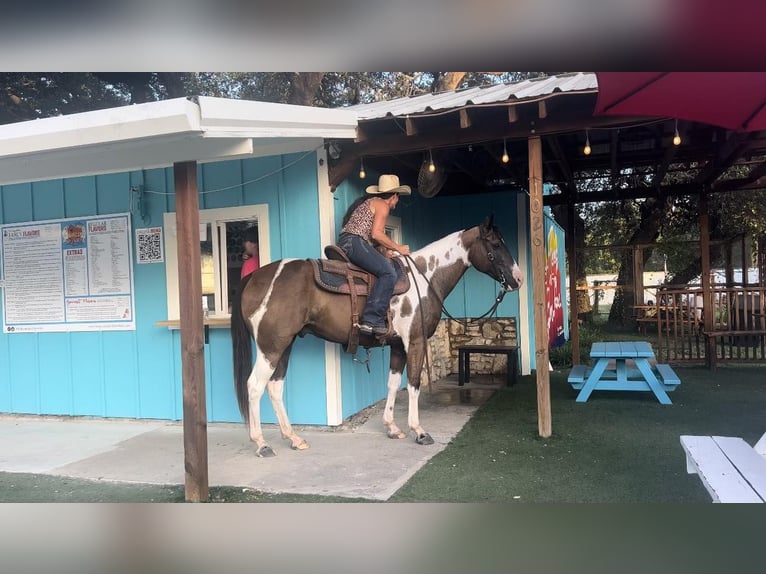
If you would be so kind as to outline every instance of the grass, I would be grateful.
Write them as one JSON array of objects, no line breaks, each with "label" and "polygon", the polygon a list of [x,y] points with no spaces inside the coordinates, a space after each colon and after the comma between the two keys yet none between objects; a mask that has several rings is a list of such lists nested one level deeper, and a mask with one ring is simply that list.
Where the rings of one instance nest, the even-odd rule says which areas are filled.
[{"label": "grass", "polygon": [[[184,502],[184,486],[177,485],[127,484],[69,478],[35,474],[1,472],[0,477],[0,502],[71,502],[75,503],[92,502],[124,502],[129,503],[148,502],[165,503]],[[306,503],[319,502],[372,502],[364,499],[290,494],[273,494],[242,487],[210,487],[210,502],[226,503],[249,502],[302,502]]]},{"label": "grass", "polygon": [[551,375],[553,437],[544,440],[537,435],[536,386],[533,377],[523,377],[515,388],[501,390],[471,420],[448,448],[434,458],[392,497],[395,502],[513,502],[709,502],[710,498],[696,475],[686,475],[684,454],[678,440],[681,434],[714,434],[740,436],[752,444],[766,431],[763,415],[766,405],[766,389],[760,367],[720,368],[715,374],[700,368],[677,368],[683,383],[671,396],[674,405],[662,406],[648,393],[594,392],[587,404],[575,403],[576,392],[566,382],[566,370]]},{"label": "grass", "polygon": [[[594,392],[587,404],[575,403],[576,392],[566,382],[567,370],[551,373],[553,436],[544,440],[537,435],[536,385],[533,376],[522,377],[513,388],[502,387],[477,413],[445,450],[434,457],[391,498],[395,502],[710,502],[698,476],[686,474],[684,454],[678,440],[681,434],[741,436],[752,445],[765,432],[766,386],[763,382],[763,367],[723,367],[712,373],[702,368],[675,368],[683,383],[671,395],[674,405],[661,406],[650,393]],[[166,486],[119,484],[27,474],[0,473],[0,502],[183,502],[183,486]],[[211,489],[211,502],[353,502],[361,499],[283,494],[269,494],[249,489],[224,487]]]}]

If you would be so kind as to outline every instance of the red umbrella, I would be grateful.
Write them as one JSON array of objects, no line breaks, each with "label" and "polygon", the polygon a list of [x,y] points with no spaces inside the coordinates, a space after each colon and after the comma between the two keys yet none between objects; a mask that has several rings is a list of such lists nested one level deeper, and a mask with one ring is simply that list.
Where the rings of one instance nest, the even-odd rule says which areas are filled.
[{"label": "red umbrella", "polygon": [[738,131],[753,131],[766,130],[766,72],[596,72],[599,90],[595,114],[670,117],[715,125]]}]

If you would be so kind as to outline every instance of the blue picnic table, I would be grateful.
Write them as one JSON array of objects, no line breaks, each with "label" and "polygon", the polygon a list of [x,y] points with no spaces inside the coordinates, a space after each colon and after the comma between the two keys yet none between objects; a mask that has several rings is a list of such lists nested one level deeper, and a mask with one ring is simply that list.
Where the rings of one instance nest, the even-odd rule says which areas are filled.
[{"label": "blue picnic table", "polygon": [[[594,390],[629,391],[652,391],[661,404],[673,404],[666,393],[675,389],[680,383],[680,379],[668,364],[653,364],[649,361],[656,358],[649,342],[631,341],[628,342],[597,342],[592,345],[590,356],[594,361],[593,366],[575,365],[570,372],[568,382],[576,389],[581,389],[575,401],[586,402]],[[630,359],[634,367],[627,364]]]}]

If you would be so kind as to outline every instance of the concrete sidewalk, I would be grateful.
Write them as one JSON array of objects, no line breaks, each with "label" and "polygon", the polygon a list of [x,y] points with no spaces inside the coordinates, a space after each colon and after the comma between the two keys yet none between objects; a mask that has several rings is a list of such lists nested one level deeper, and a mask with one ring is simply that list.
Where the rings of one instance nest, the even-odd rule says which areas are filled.
[{"label": "concrete sidewalk", "polygon": [[[386,500],[432,457],[444,448],[500,383],[500,378],[476,376],[466,387],[458,387],[455,376],[438,381],[430,393],[426,388],[420,395],[420,421],[436,442],[429,446],[417,446],[411,433],[405,440],[387,439],[382,422],[383,400],[363,413],[369,416],[362,422],[359,417],[338,428],[296,426],[296,431],[311,444],[306,451],[291,451],[289,442],[282,440],[277,425],[264,425],[264,434],[276,453],[276,457],[261,459],[254,455],[255,449],[243,424],[213,423],[208,426],[209,481],[211,486],[242,486],[266,492],[327,495]],[[117,482],[162,484],[184,484],[182,423],[178,422],[0,415],[0,471],[36,473]],[[405,390],[397,396],[395,419],[400,428],[406,429],[408,396]]]}]

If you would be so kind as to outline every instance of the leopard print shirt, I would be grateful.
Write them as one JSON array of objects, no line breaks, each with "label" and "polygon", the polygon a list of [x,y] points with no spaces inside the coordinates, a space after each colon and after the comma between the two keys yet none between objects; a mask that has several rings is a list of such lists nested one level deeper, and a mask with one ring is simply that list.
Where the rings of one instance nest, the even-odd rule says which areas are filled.
[{"label": "leopard print shirt", "polygon": [[359,205],[353,212],[346,225],[342,228],[341,233],[350,233],[360,236],[369,242],[374,219],[374,215],[371,210],[370,203],[373,198],[370,198]]}]

